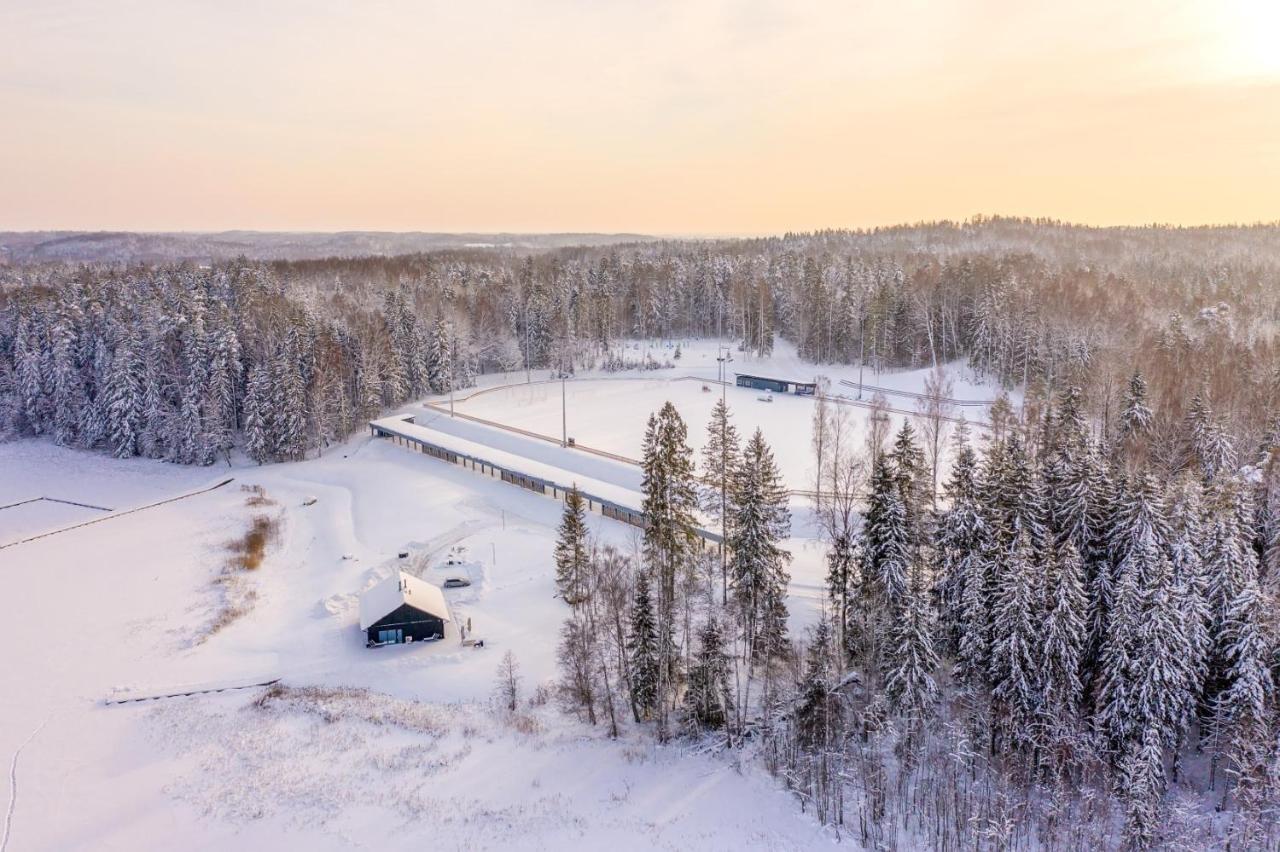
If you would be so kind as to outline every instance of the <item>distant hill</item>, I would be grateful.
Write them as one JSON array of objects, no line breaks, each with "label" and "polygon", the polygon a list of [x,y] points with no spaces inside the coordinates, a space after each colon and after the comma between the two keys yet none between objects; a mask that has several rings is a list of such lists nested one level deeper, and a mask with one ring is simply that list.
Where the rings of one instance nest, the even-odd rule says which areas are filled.
[{"label": "distant hill", "polygon": [[233,231],[204,233],[192,232],[159,233],[48,231],[40,232],[0,232],[0,263],[77,262],[139,262],[214,261],[242,256],[262,260],[297,260],[329,257],[390,256],[444,249],[485,248],[536,251],[572,246],[596,246],[653,240],[657,238],[638,234],[563,233],[555,234],[464,234],[355,231],[330,233]]}]

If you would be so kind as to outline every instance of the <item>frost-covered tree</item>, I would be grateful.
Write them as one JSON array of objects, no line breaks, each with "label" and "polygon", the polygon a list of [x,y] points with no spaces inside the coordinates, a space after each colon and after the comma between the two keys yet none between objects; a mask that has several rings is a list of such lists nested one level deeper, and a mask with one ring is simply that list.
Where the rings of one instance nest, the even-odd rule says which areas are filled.
[{"label": "frost-covered tree", "polygon": [[590,551],[589,534],[586,524],[585,503],[576,486],[567,493],[554,554],[556,566],[556,582],[559,595],[565,603],[575,611],[589,598]]},{"label": "frost-covered tree", "polygon": [[128,335],[119,342],[112,360],[104,392],[108,437],[113,454],[121,458],[136,455],[143,416],[140,380],[141,365],[136,353],[138,342],[136,336]]},{"label": "frost-covered tree", "polygon": [[[735,492],[734,484],[738,476],[741,460],[740,438],[731,420],[731,414],[723,399],[715,403],[707,429],[707,439],[702,452],[702,508],[711,521],[720,524],[722,539],[729,540],[729,523],[737,509],[733,504]],[[722,598],[727,599],[727,551],[721,549]]]},{"label": "frost-covered tree", "polygon": [[991,655],[990,682],[997,720],[1011,741],[1018,744],[1028,743],[1031,735],[1031,722],[1039,708],[1042,695],[1043,633],[1038,618],[1042,593],[1038,561],[1028,532],[1022,531],[1010,549],[998,562],[993,573],[994,593],[991,614]]},{"label": "frost-covered tree", "polygon": [[629,618],[627,638],[627,648],[629,667],[631,704],[635,720],[639,722],[652,718],[657,709],[660,698],[659,689],[659,673],[661,652],[649,578],[647,572],[641,571],[637,575]]},{"label": "frost-covered tree", "polygon": [[1135,372],[1131,377],[1122,401],[1120,420],[1121,432],[1125,437],[1144,434],[1150,431],[1154,416],[1149,404],[1147,383],[1140,372]]},{"label": "frost-covered tree", "polygon": [[687,688],[684,697],[684,703],[692,722],[700,729],[722,729],[731,717],[733,697],[729,684],[730,663],[719,623],[715,616],[711,614],[698,635],[698,648],[689,667]]},{"label": "frost-covered tree", "polygon": [[782,652],[786,632],[785,609],[784,603],[789,576],[786,567],[791,555],[780,546],[790,532],[790,515],[781,475],[762,433],[757,429],[744,449],[734,488],[735,515],[733,519],[729,566],[731,594],[753,655],[768,657]]}]

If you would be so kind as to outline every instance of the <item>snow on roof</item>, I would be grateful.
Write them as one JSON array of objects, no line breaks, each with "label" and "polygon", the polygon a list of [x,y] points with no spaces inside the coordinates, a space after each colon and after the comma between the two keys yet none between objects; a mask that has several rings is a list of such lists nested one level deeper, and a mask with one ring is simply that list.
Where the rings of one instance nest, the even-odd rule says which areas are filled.
[{"label": "snow on roof", "polygon": [[360,629],[366,630],[380,619],[389,614],[402,605],[407,604],[417,609],[447,621],[451,620],[443,593],[439,587],[401,572],[397,572],[364,592],[360,599]]},{"label": "snow on roof", "polygon": [[816,384],[816,378],[800,379],[775,375],[768,376],[756,373],[735,372],[735,376],[748,378],[763,379],[793,384],[806,385]]}]

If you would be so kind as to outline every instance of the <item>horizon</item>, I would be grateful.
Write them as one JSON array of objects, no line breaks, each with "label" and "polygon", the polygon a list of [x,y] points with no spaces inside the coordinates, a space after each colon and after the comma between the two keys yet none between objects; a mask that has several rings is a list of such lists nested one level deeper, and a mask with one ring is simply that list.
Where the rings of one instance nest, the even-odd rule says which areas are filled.
[{"label": "horizon", "polygon": [[142,2],[110,10],[79,0],[51,4],[21,1],[0,10],[0,107],[14,131],[0,138],[1,229],[18,231],[213,232],[625,233],[698,237],[741,237],[967,219],[974,210],[1050,210],[1052,218],[1097,228],[1280,221],[1280,56],[1268,39],[1280,25],[1280,8],[1257,0],[1141,2],[1118,8],[1095,0],[1069,8],[1029,8],[996,0],[972,4],[914,2],[891,10],[830,3],[800,11],[778,2],[585,6],[565,0],[534,6],[494,1],[459,9],[444,3],[224,5]]}]

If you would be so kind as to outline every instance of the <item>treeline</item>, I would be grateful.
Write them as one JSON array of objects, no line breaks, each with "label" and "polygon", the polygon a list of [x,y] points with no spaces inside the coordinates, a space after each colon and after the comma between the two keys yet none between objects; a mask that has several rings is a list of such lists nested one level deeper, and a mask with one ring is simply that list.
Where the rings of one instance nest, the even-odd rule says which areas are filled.
[{"label": "treeline", "polygon": [[[645,509],[652,521],[636,554],[591,543],[580,500],[569,499],[556,552],[558,588],[570,611],[561,639],[559,692],[567,708],[616,732],[627,719],[705,746],[753,749],[818,818],[872,848],[1004,849],[1204,847],[1269,848],[1277,843],[1280,794],[1280,643],[1280,451],[1273,442],[1258,463],[1243,464],[1203,399],[1190,402],[1175,452],[1155,452],[1157,418],[1140,377],[1133,378],[1112,429],[1099,438],[1083,411],[1079,388],[1068,388],[1040,418],[1021,420],[1000,409],[980,448],[958,427],[949,476],[936,488],[927,444],[943,412],[922,403],[922,435],[906,420],[895,434],[872,428],[859,440],[846,408],[818,402],[813,430],[820,497],[813,508],[827,540],[827,596],[816,626],[799,640],[787,634],[789,508],[772,457],[759,432],[743,445],[723,404],[713,413],[699,470],[685,443],[685,427],[670,405],[651,418],[644,454]],[[690,532],[697,511],[726,531],[726,550],[703,552]],[[1171,479],[1152,475],[1150,459],[1178,456],[1183,464]]]},{"label": "treeline", "polygon": [[187,464],[211,464],[239,445],[258,462],[295,460],[345,437],[379,411],[417,397],[471,384],[477,365],[466,342],[443,315],[420,311],[400,289],[386,290],[375,308],[319,311],[260,265],[234,264],[214,269],[135,270],[119,275],[92,269],[51,285],[8,290],[0,316],[0,435],[47,435],[60,445],[104,449],[119,457],[143,456]]},{"label": "treeline", "polygon": [[[1280,300],[1280,227],[1201,229],[1147,228],[1089,229],[1047,221],[982,219],[857,232],[832,231],[765,239],[704,242],[671,241],[526,253],[496,249],[453,250],[402,256],[256,263],[220,261],[211,268],[35,265],[0,268],[0,428],[9,434],[53,434],[68,443],[103,446],[102,415],[71,430],[75,372],[90,410],[97,403],[118,346],[137,364],[120,378],[127,398],[130,374],[158,372],[153,397],[164,411],[147,412],[141,452],[182,461],[206,461],[232,442],[246,443],[244,394],[251,366],[260,365],[273,386],[290,385],[289,369],[302,374],[307,411],[266,427],[266,458],[293,458],[359,422],[376,400],[401,402],[401,388],[441,387],[441,350],[456,369],[455,386],[477,372],[535,369],[566,371],[611,361],[619,339],[725,336],[753,353],[767,353],[781,336],[813,362],[863,362],[875,370],[967,360],[976,371],[1022,389],[1033,409],[1074,385],[1082,389],[1081,407],[1093,423],[1110,424],[1134,369],[1144,372],[1157,413],[1156,434],[1175,433],[1193,394],[1213,399],[1226,431],[1242,447],[1259,445],[1280,402],[1280,368],[1274,341]],[[212,430],[231,429],[212,441],[212,450],[183,446],[179,421],[192,430],[197,407]],[[229,363],[235,343],[241,347],[238,365],[191,367],[206,347]],[[213,382],[223,400],[209,403],[203,391],[175,389],[174,374],[183,385]],[[54,418],[30,397],[57,392],[64,413]],[[313,364],[340,367],[324,389],[311,373]],[[128,424],[123,435],[113,448],[129,453]],[[137,325],[138,340],[127,340],[128,324]],[[268,368],[277,361],[293,361],[295,368]]]}]

